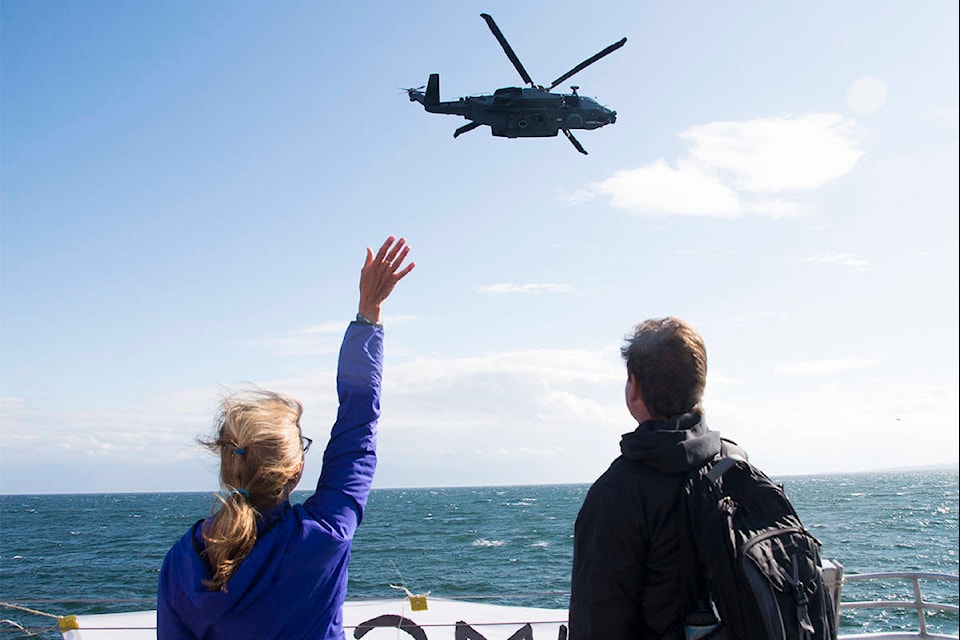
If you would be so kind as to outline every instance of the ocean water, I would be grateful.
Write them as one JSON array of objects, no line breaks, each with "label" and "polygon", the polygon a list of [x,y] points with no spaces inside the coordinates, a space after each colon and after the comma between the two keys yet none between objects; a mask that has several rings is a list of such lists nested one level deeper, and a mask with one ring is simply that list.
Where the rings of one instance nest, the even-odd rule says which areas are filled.
[{"label": "ocean water", "polygon": [[[529,606],[567,607],[573,524],[588,485],[373,490],[366,516],[355,540],[348,597],[394,597],[400,594],[389,585],[405,585],[411,592]],[[153,608],[160,565],[167,550],[193,522],[209,513],[214,500],[210,493],[165,493],[161,494],[34,495],[0,495],[0,601],[59,615],[132,611]],[[823,543],[823,556],[841,562],[847,573],[914,570],[958,574],[958,472],[935,471],[789,477],[780,479],[808,529]],[[848,633],[915,627],[913,614],[867,612],[843,614],[841,631]],[[910,594],[907,583],[895,582],[865,588],[852,582],[844,587],[845,599],[907,598]],[[5,607],[0,616],[39,633],[36,637],[56,639],[50,619]],[[923,583],[926,598],[958,604],[957,583]],[[929,629],[957,633],[957,616],[933,615]],[[0,638],[32,637],[5,621],[0,624]],[[297,491],[294,502],[308,495]]]}]

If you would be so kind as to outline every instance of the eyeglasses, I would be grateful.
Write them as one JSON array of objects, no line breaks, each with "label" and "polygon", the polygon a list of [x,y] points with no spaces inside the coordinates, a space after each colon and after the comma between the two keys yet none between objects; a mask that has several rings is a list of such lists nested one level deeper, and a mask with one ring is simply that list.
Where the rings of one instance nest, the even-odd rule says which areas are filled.
[{"label": "eyeglasses", "polygon": [[301,435],[301,441],[304,455],[309,450],[312,444],[313,440],[310,438]]}]

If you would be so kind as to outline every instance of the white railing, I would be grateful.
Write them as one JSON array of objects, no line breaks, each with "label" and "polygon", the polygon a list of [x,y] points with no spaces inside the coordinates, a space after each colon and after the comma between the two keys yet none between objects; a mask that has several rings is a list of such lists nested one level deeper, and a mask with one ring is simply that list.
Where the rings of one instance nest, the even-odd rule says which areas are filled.
[{"label": "white railing", "polygon": [[928,630],[927,613],[931,611],[960,615],[960,608],[955,604],[924,600],[921,590],[921,580],[942,580],[958,583],[960,579],[957,575],[923,572],[889,572],[885,573],[850,574],[842,575],[842,583],[901,580],[909,581],[912,585],[913,599],[887,600],[848,601],[840,600],[838,614],[843,611],[873,609],[894,610],[913,610],[917,616],[919,630],[915,632],[878,632],[858,634],[843,634],[839,637],[845,639],[904,640],[908,639],[955,640],[959,636],[932,633]]}]

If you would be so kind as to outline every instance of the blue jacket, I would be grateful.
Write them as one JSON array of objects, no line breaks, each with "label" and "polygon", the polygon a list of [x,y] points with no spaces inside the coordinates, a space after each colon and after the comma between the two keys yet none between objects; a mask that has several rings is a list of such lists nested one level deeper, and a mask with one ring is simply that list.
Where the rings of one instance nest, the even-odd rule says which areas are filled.
[{"label": "blue jacket", "polygon": [[258,542],[227,583],[227,591],[209,591],[201,582],[212,574],[203,556],[202,520],[193,526],[168,552],[159,575],[157,629],[159,640],[202,639],[285,639],[342,640],[342,609],[347,587],[347,571],[353,535],[362,517],[376,466],[376,424],[378,419],[382,368],[382,327],[353,322],[348,328],[339,355],[337,382],[339,410],[323,459],[322,471],[315,492],[301,506],[285,502],[263,516],[258,525]]}]

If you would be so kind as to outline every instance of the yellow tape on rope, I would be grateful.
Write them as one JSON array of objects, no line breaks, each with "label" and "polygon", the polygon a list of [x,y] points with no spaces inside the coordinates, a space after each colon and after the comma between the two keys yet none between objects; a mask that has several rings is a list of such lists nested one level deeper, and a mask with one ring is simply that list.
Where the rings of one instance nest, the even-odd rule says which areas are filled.
[{"label": "yellow tape on rope", "polygon": [[80,629],[76,615],[60,616],[58,624],[61,632],[66,632],[72,630]]}]

